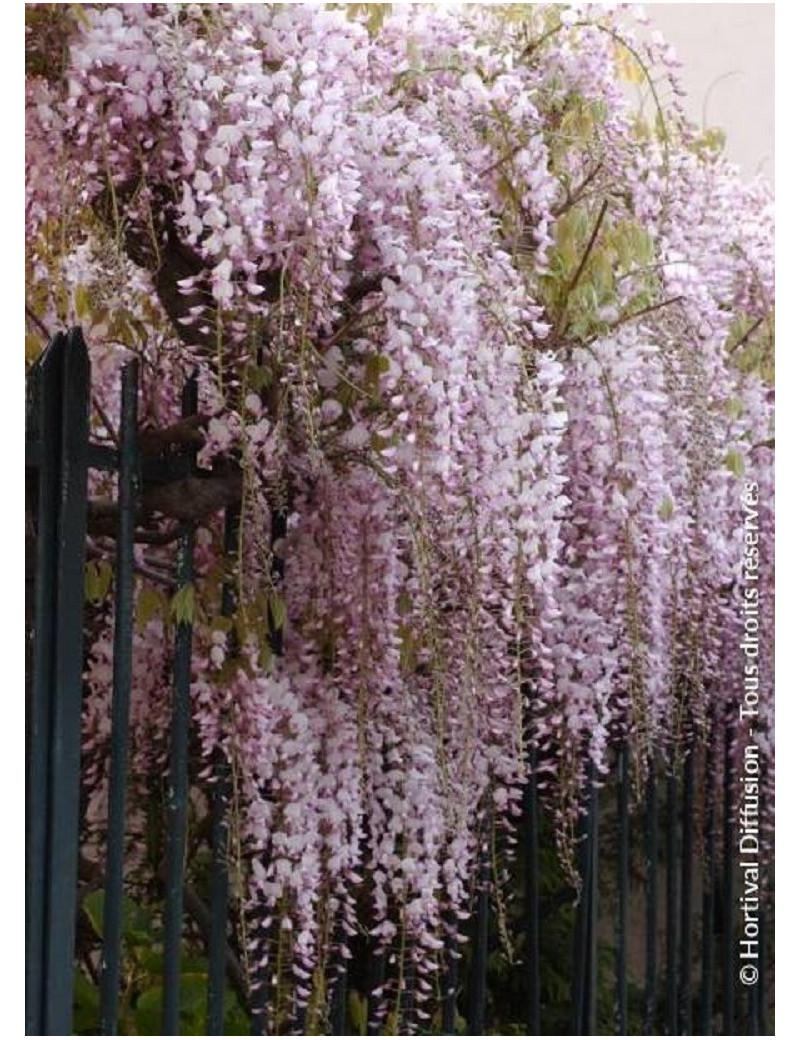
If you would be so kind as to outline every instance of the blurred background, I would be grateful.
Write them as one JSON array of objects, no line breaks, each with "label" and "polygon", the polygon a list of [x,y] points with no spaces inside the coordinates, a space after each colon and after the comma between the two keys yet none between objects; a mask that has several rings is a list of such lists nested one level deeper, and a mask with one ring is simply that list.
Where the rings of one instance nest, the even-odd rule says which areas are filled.
[{"label": "blurred background", "polygon": [[748,179],[760,172],[774,183],[775,85],[775,4],[741,3],[664,3],[643,5],[654,24],[675,48],[684,65],[683,81],[687,91],[686,105],[692,119],[704,128],[721,127],[727,136],[726,152]]}]

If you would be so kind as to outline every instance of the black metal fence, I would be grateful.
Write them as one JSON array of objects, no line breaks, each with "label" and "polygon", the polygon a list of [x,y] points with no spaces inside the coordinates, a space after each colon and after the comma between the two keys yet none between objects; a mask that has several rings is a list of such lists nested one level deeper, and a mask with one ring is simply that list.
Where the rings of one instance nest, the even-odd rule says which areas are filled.
[{"label": "black metal fence", "polygon": [[[192,451],[162,462],[143,459],[138,447],[138,369],[135,360],[122,371],[119,431],[115,448],[90,440],[91,373],[87,350],[79,328],[56,336],[30,372],[27,390],[26,461],[31,582],[27,698],[26,891],[26,1034],[70,1035],[73,1024],[81,791],[81,722],[84,662],[84,577],[89,469],[117,474],[114,652],[107,837],[104,862],[103,949],[100,971],[101,1034],[118,1033],[125,876],[126,789],[134,614],[134,544],[138,498],[143,479],[171,479],[196,471]],[[758,982],[746,988],[739,983],[739,918],[735,888],[737,789],[733,715],[722,712],[710,721],[710,736],[702,745],[689,736],[673,769],[652,763],[641,808],[633,806],[630,756],[625,743],[618,748],[615,771],[599,792],[590,768],[580,846],[581,894],[574,908],[569,1031],[576,1035],[597,1034],[600,951],[611,947],[615,1033],[629,1035],[631,978],[644,996],[637,1020],[644,1034],[766,1035],[769,1010],[768,931],[762,908]],[[162,1034],[178,1035],[189,776],[191,621],[176,624],[168,795],[165,819]],[[440,1032],[486,1033],[493,923],[488,852],[479,859],[470,948],[466,957],[448,940],[444,955]],[[209,790],[211,809],[209,895],[202,928],[207,957],[207,1035],[223,1034],[226,974],[230,972],[228,867],[230,780],[221,754]],[[527,1032],[539,1036],[548,1006],[542,972],[551,953],[543,947],[542,822],[534,784],[525,793],[520,850],[524,881],[522,984]],[[341,971],[331,978],[329,1025],[333,1035],[347,1032],[347,976]],[[176,585],[191,581],[195,530],[191,523],[183,525],[177,550]],[[373,996],[387,970],[383,957],[369,957],[367,1022],[375,1020]],[[237,543],[237,509],[226,511],[225,548],[233,554]],[[183,390],[182,411],[186,417],[197,411],[197,383],[191,378]],[[643,908],[633,943],[630,894],[636,890]],[[233,589],[223,586],[221,612],[230,617],[234,610]],[[254,1018],[253,1033],[264,1031]]]}]

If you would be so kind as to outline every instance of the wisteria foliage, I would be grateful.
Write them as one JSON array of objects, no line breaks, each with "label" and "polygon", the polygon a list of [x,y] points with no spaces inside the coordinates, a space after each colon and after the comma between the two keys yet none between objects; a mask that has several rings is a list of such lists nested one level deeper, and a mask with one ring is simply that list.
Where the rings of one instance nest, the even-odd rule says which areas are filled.
[{"label": "wisteria foliage", "polygon": [[[634,10],[534,5],[347,11],[312,5],[142,5],[86,5],[70,19],[68,52],[40,52],[26,84],[28,303],[47,327],[80,320],[92,349],[101,440],[116,417],[119,367],[134,354],[142,360],[142,423],[157,428],[176,419],[182,380],[197,367],[207,428],[200,464],[235,457],[244,479],[236,559],[223,558],[219,515],[201,522],[191,598],[154,580],[172,551],[139,547],[132,717],[132,867],[145,871],[147,800],[167,771],[171,648],[177,600],[194,620],[192,703],[200,774],[223,754],[232,777],[241,946],[255,994],[276,1028],[287,1025],[294,1002],[307,1004],[310,1024],[325,1022],[326,974],[361,930],[391,953],[382,1014],[399,1009],[401,981],[413,972],[416,1022],[425,1023],[443,942],[470,910],[478,849],[485,847],[499,891],[534,744],[538,784],[569,872],[588,761],[602,780],[620,738],[631,741],[639,780],[656,760],[678,761],[689,731],[704,737],[739,682],[743,481],[757,480],[761,491],[764,748],[772,746],[770,653],[773,399],[769,375],[773,300],[772,195],[764,183],[749,184],[682,115],[676,55]],[[91,625],[84,732],[89,769],[87,855],[103,838],[113,629],[110,605],[99,594]],[[236,586],[234,621],[219,616],[222,581]],[[101,537],[92,546],[97,574],[111,550]]]}]

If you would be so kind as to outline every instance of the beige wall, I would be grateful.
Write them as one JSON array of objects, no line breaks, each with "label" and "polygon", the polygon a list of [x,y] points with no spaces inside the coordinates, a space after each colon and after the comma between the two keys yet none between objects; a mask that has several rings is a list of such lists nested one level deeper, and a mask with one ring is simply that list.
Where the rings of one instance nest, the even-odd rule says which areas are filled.
[{"label": "beige wall", "polygon": [[759,171],[774,181],[775,94],[774,85],[775,50],[775,23],[774,4],[741,3],[676,3],[643,5],[655,25],[675,48],[684,65],[683,81],[688,93],[685,101],[691,117],[701,125],[722,127],[727,134],[727,153],[749,179]]}]

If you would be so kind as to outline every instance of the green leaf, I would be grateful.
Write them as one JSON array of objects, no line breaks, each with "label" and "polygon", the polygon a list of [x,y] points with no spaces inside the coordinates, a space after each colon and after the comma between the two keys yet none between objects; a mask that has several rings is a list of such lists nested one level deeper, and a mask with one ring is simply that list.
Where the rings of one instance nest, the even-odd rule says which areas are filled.
[{"label": "green leaf", "polygon": [[171,613],[176,619],[178,623],[190,624],[194,621],[196,605],[195,600],[195,592],[193,583],[189,582],[180,588],[174,596],[171,603]]},{"label": "green leaf", "polygon": [[75,290],[74,295],[74,309],[76,317],[79,321],[83,321],[91,314],[91,303],[89,291],[87,287],[83,285],[78,285]]},{"label": "green leaf", "polygon": [[95,1007],[99,1008],[99,992],[98,987],[89,980],[80,970],[76,969],[74,980],[73,991],[76,1001]]},{"label": "green leaf", "polygon": [[260,646],[258,660],[259,667],[262,671],[267,672],[270,670],[273,658],[272,650],[269,644],[265,642]]},{"label": "green leaf", "polygon": [[95,890],[86,896],[83,903],[83,909],[87,916],[91,924],[93,929],[99,938],[103,938],[103,918],[104,896],[103,890]]},{"label": "green leaf", "polygon": [[[124,941],[131,945],[151,946],[157,939],[157,930],[150,913],[128,897],[123,895],[122,906],[122,932]],[[103,939],[104,931],[105,895],[104,890],[98,889],[88,894],[84,899],[83,908],[97,936]]]},{"label": "green leaf", "polygon": [[234,623],[232,618],[221,615],[216,615],[211,619],[210,626],[211,630],[221,632],[227,635],[232,631]]},{"label": "green leaf", "polygon": [[726,466],[737,478],[741,479],[744,477],[746,470],[744,459],[740,453],[730,450],[726,455],[724,461]]},{"label": "green leaf", "polygon": [[[203,972],[183,972],[179,979],[180,1001],[180,1035],[188,1035],[199,1036],[204,1035],[207,993],[207,974]],[[159,984],[155,984],[144,991],[138,998],[134,1011],[134,1021],[138,1035],[162,1035],[163,986]]]},{"label": "green leaf", "polygon": [[180,977],[181,1016],[191,1020],[199,1013],[203,1019],[206,1011],[208,978],[206,971],[188,971],[184,970]]},{"label": "green leaf", "polygon": [[368,1013],[366,1000],[357,990],[350,990],[348,993],[348,1013],[351,1026],[354,1030],[356,1035],[366,1035],[367,1027],[367,1019]]},{"label": "green leaf", "polygon": [[163,987],[157,984],[144,991],[138,998],[134,1011],[134,1019],[137,1035],[161,1035],[162,1021]]},{"label": "green leaf", "polygon": [[366,19],[366,26],[370,36],[374,36],[380,29],[386,16],[391,13],[392,4],[354,3],[345,5],[345,11],[348,18],[358,20],[364,15]]},{"label": "green leaf", "polygon": [[224,1001],[224,1013],[225,1035],[245,1036],[250,1034],[252,1024],[249,1017],[241,1006],[235,994],[230,990],[226,990]]},{"label": "green leaf", "polygon": [[142,948],[137,950],[136,959],[137,965],[144,972],[153,977],[159,977],[163,974],[164,964],[164,958],[162,950],[154,948]]},{"label": "green leaf", "polygon": [[166,615],[168,605],[166,597],[163,592],[151,586],[143,585],[137,598],[136,611],[137,628],[142,631],[151,620],[159,617],[163,619]]},{"label": "green leaf", "polygon": [[93,603],[97,604],[103,601],[108,593],[113,577],[113,569],[107,561],[89,561],[86,565],[85,571],[84,588],[85,599]]},{"label": "green leaf", "polygon": [[277,632],[284,628],[287,616],[285,603],[282,596],[276,592],[272,592],[269,598],[269,612],[273,629]]},{"label": "green leaf", "polygon": [[668,522],[674,517],[674,502],[670,496],[665,496],[658,510],[658,515],[661,520]]},{"label": "green leaf", "polygon": [[652,262],[655,254],[653,239],[644,227],[637,227],[635,233],[635,256],[638,263],[643,266]]},{"label": "green leaf", "polygon": [[248,384],[251,389],[255,391],[263,390],[269,387],[273,381],[273,374],[270,368],[263,366],[253,366],[248,373]]},{"label": "green leaf", "polygon": [[25,333],[25,357],[26,363],[31,363],[37,359],[42,352],[43,347],[39,337],[31,333]]},{"label": "green leaf", "polygon": [[610,292],[613,287],[614,280],[612,260],[608,250],[602,249],[597,251],[592,268],[592,279],[597,292],[600,296],[604,297]]},{"label": "green leaf", "polygon": [[396,446],[397,440],[397,436],[388,437],[376,432],[370,439],[370,446],[373,451],[380,453],[391,447]]},{"label": "green leaf", "polygon": [[377,354],[372,354],[366,360],[364,368],[364,381],[368,390],[373,393],[377,392],[381,376],[388,372],[390,367],[389,358],[383,355]]},{"label": "green leaf", "polygon": [[76,970],[73,983],[73,1030],[76,1035],[83,1034],[97,1033],[100,1025],[100,999],[98,987],[91,982],[80,970]]},{"label": "green leaf", "polygon": [[123,938],[128,945],[148,947],[153,945],[155,941],[160,941],[160,932],[149,912],[128,897],[123,897]]}]

